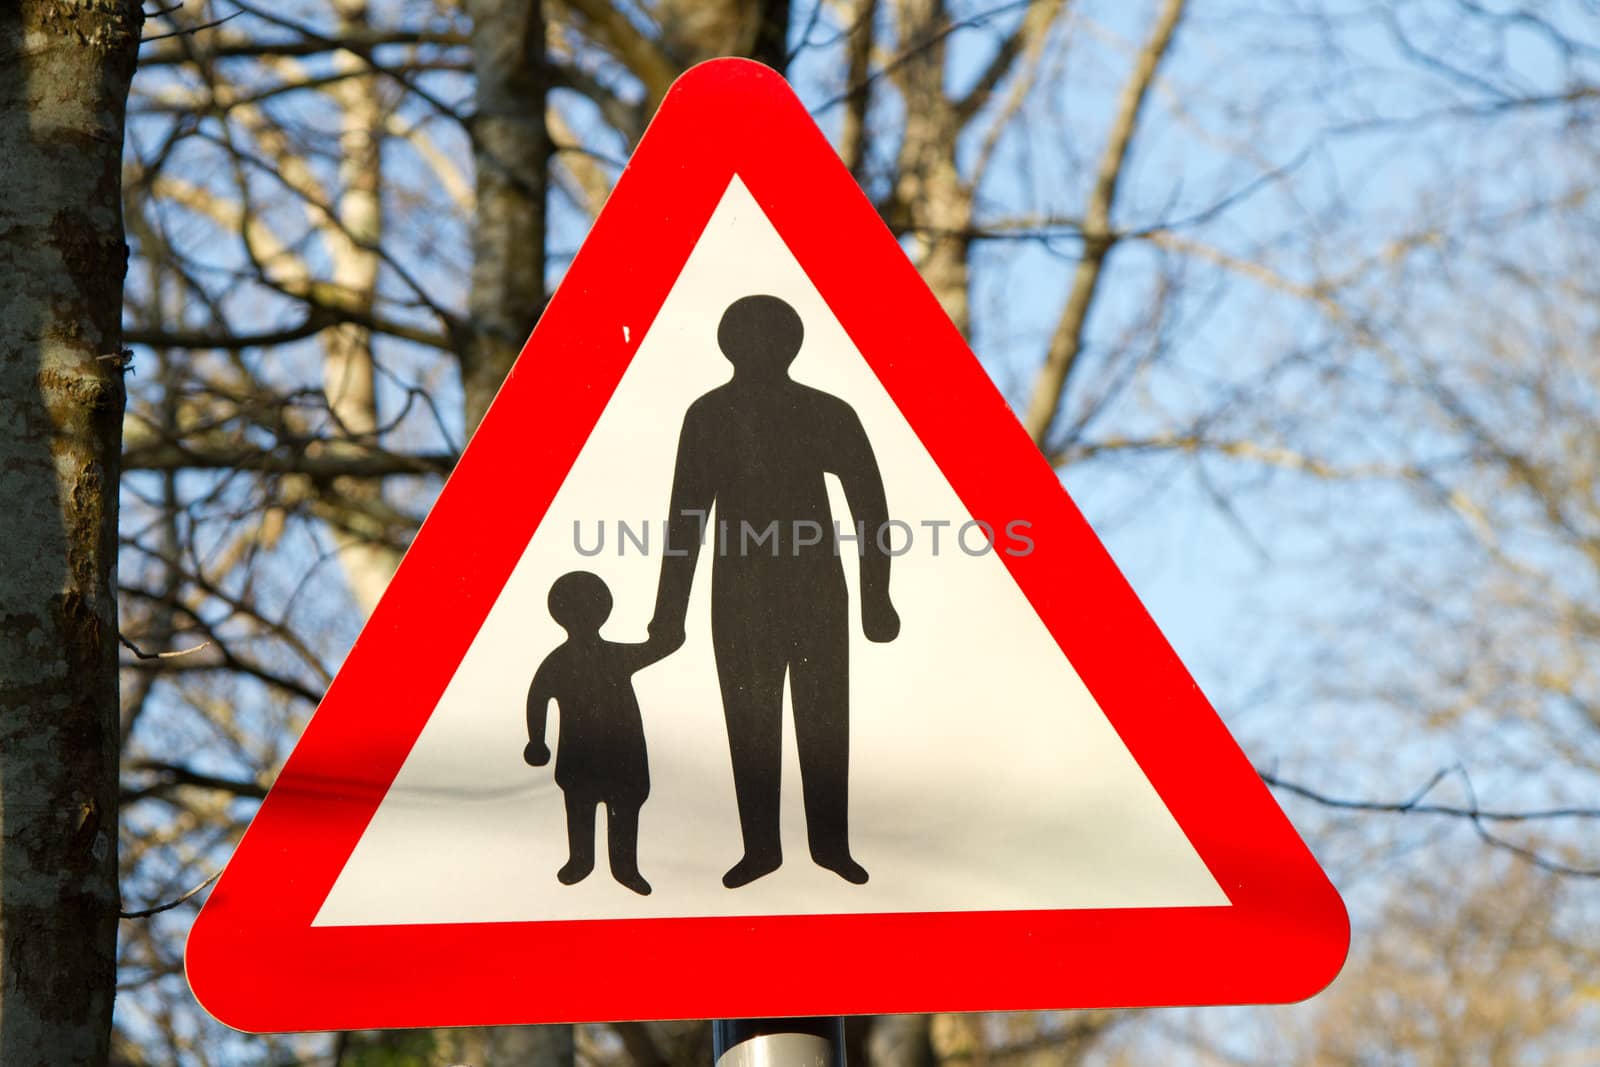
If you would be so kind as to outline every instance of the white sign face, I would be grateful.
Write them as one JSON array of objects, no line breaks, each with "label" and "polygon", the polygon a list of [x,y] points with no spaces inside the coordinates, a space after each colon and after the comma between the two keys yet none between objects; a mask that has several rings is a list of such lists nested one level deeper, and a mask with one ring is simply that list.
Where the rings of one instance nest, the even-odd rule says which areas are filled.
[{"label": "white sign face", "polygon": [[[734,179],[557,496],[319,912],[317,926],[534,921],[660,917],[1226,906],[1229,901],[1007,571],[1001,552],[1027,550],[1025,526],[985,544],[952,488],[749,193]],[[648,757],[649,793],[638,812],[637,862],[650,894],[623,886],[607,867],[605,804],[599,806],[594,872],[569,886],[555,876],[569,860],[565,801],[551,768],[524,763],[529,685],[541,663],[568,638],[546,604],[553,581],[577,569],[600,576],[615,603],[599,634],[612,642],[643,642],[654,610],[680,431],[689,406],[732,376],[718,343],[718,321],[733,303],[754,293],[778,297],[800,315],[805,340],[789,372],[795,380],[846,402],[858,416],[882,475],[890,517],[907,525],[896,534],[889,589],[902,626],[896,640],[873,644],[862,633],[858,563],[848,542],[842,556],[849,600],[849,849],[870,877],[858,885],[811,861],[790,693],[784,694],[780,868],[732,890],[721,879],[743,854],[740,818],[711,630],[712,548],[703,549],[690,589],[683,647],[632,675]],[[560,761],[564,711],[551,703],[545,739]],[[831,514],[850,532],[851,509],[830,475]]]}]

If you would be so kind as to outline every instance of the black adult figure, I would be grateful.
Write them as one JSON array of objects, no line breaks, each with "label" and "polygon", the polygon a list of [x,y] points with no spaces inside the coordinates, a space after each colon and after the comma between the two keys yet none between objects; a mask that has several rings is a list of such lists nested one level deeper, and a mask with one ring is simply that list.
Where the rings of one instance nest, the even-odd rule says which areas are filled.
[{"label": "black adult figure", "polygon": [[869,641],[894,640],[901,624],[889,597],[890,558],[876,537],[889,518],[881,476],[862,424],[847,402],[792,380],[786,372],[800,350],[804,330],[796,310],[773,295],[741,298],[726,310],[718,328],[718,344],[735,369],[733,379],[696,400],[686,414],[679,439],[666,543],[650,637],[675,647],[683,640],[685,615],[704,526],[715,506],[711,623],[745,856],[723,876],[723,885],[734,889],[777,869],[782,861],[779,826],[783,688],[787,676],[791,694],[810,851],[815,862],[857,885],[867,881],[868,872],[851,857],[848,834],[849,691],[849,617],[847,591],[823,476],[837,475],[859,532],[862,625]]}]

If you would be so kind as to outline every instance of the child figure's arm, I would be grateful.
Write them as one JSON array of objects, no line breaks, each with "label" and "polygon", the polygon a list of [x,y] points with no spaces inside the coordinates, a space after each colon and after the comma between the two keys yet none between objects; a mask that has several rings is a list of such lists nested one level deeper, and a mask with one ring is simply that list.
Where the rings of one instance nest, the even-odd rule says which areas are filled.
[{"label": "child figure's arm", "polygon": [[631,674],[664,658],[679,647],[681,642],[673,642],[654,637],[644,642],[626,642],[610,643],[612,649],[627,673]]},{"label": "child figure's arm", "polygon": [[529,741],[524,751],[525,762],[532,766],[543,766],[549,762],[551,753],[544,740],[549,701],[554,697],[547,660],[535,674],[527,696],[526,717]]}]

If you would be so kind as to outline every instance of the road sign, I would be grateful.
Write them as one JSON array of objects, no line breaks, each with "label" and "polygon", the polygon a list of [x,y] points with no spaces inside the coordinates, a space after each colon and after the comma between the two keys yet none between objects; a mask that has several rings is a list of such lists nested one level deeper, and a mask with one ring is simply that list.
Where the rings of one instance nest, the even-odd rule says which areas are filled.
[{"label": "road sign", "polygon": [[196,922],[187,947],[188,979],[203,1005],[230,1026],[260,1031],[580,1021],[1287,1001],[1311,995],[1339,970],[1349,928],[1338,896],[878,216],[780,76],[751,62],[723,59],[693,69],[673,87],[437,503]]}]

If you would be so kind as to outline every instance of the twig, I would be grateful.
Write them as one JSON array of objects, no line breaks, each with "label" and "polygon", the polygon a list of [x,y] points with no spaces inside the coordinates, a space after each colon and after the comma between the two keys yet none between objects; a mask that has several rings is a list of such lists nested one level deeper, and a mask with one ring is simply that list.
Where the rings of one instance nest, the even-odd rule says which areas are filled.
[{"label": "twig", "polygon": [[142,650],[125,635],[119,632],[118,636],[121,644],[135,655],[140,660],[163,660],[176,658],[189,655],[201,651],[209,646],[212,642],[208,640],[190,648],[152,653]]},{"label": "twig", "polygon": [[216,20],[191,27],[184,28],[161,34],[141,38],[140,45],[176,37],[196,34],[201,31],[219,26],[245,13],[241,10],[235,12]]},{"label": "twig", "polygon": [[908,43],[906,49],[886,62],[878,69],[871,72],[863,79],[810,109],[812,116],[817,117],[857,95],[866,92],[871,86],[957,31],[979,26],[993,19],[1018,9],[1032,6],[1038,0],[1012,0],[966,17],[952,21],[921,39]]},{"label": "twig", "polygon": [[1105,265],[1118,240],[1112,225],[1118,191],[1149,92],[1161,66],[1171,50],[1187,6],[1186,0],[1166,0],[1119,96],[1114,120],[1096,170],[1094,183],[1083,212],[1083,250],[1074,271],[1067,299],[1052,334],[1025,408],[1023,422],[1031,438],[1042,447],[1063,405],[1066,390],[1084,347],[1089,314],[1103,278]]},{"label": "twig", "polygon": [[215,882],[222,872],[218,870],[202,882],[172,901],[137,911],[120,911],[118,916],[122,919],[133,919],[146,918],[178,907],[194,897]]},{"label": "twig", "polygon": [[[1581,867],[1568,864],[1500,836],[1485,824],[1491,822],[1531,822],[1570,818],[1587,819],[1600,818],[1600,808],[1570,807],[1513,811],[1485,810],[1478,805],[1474,789],[1465,768],[1458,765],[1437,771],[1422,788],[1404,801],[1384,802],[1332,797],[1305,786],[1278,778],[1274,772],[1257,770],[1265,784],[1331,808],[1390,814],[1424,814],[1466,819],[1483,843],[1502,849],[1543,870],[1565,876],[1600,880],[1600,867]],[[1448,776],[1459,775],[1470,798],[1467,807],[1423,802],[1423,798]]]},{"label": "twig", "polygon": [[247,799],[264,799],[269,789],[258,781],[233,779],[202,773],[181,765],[145,759],[134,764],[127,769],[136,773],[145,773],[159,776],[155,782],[134,788],[123,788],[119,796],[120,803],[126,806],[154,797],[163,797],[169,792],[182,787],[190,787],[212,790]]},{"label": "twig", "polygon": [[1394,814],[1415,814],[1436,815],[1499,822],[1528,822],[1567,818],[1600,818],[1600,808],[1571,807],[1514,811],[1484,810],[1474,805],[1467,807],[1423,802],[1423,798],[1448,776],[1459,773],[1466,780],[1466,772],[1460,766],[1441,769],[1416,793],[1406,800],[1387,802],[1332,797],[1306,786],[1279,778],[1273,771],[1257,770],[1263,781],[1270,786],[1332,808]]}]

